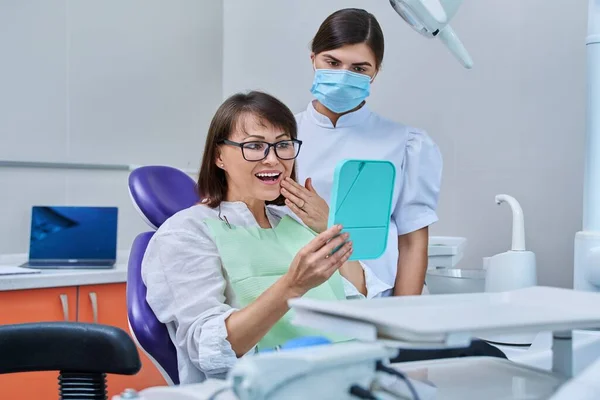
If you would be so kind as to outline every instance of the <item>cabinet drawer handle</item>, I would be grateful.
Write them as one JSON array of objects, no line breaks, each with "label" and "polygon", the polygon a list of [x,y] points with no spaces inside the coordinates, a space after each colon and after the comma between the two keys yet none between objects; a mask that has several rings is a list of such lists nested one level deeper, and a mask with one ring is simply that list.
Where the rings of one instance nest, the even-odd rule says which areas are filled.
[{"label": "cabinet drawer handle", "polygon": [[94,323],[98,323],[98,310],[97,295],[95,292],[91,292],[90,291],[89,296],[91,302],[93,315],[93,319]]},{"label": "cabinet drawer handle", "polygon": [[69,314],[68,299],[68,295],[66,294],[60,294],[60,299],[62,306],[64,318],[65,321],[69,321]]}]

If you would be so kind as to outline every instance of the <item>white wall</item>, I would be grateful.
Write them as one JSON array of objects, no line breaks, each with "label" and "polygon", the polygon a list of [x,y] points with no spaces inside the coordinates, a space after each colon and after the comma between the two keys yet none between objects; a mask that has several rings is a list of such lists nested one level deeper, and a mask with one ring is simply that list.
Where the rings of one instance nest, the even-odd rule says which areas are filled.
[{"label": "white wall", "polygon": [[[573,234],[580,228],[585,118],[585,62],[586,0],[569,0],[569,8],[542,0],[505,0],[465,1],[453,25],[474,58],[475,69],[463,70],[439,43],[430,42],[414,33],[393,11],[387,1],[331,0],[282,1],[278,0],[171,0],[167,7],[162,0],[94,1],[72,0],[0,0],[0,160],[64,161],[139,164],[160,163],[195,169],[199,164],[207,124],[222,98],[238,90],[264,89],[278,96],[297,113],[309,102],[312,70],[309,60],[309,44],[320,23],[330,12],[343,7],[366,7],[378,17],[386,36],[386,56],[369,104],[384,116],[427,129],[443,150],[445,162],[444,183],[439,210],[441,221],[433,227],[432,234],[463,235],[470,240],[463,267],[480,267],[481,257],[505,250],[510,244],[510,213],[507,207],[499,208],[492,202],[496,193],[508,193],[518,198],[525,212],[528,246],[538,254],[541,283],[569,287],[572,282]],[[30,207],[34,204],[117,205],[120,209],[119,247],[126,250],[136,233],[146,229],[130,205],[126,188],[127,172],[44,170],[0,168],[0,253],[27,251]]]},{"label": "white wall", "polygon": [[[208,124],[222,97],[222,2],[212,0],[170,0],[117,0],[90,1],[78,0],[2,0],[0,6],[0,160],[63,161],[111,164],[165,164],[194,169],[199,165]],[[127,172],[57,170],[0,168],[0,253],[27,252],[31,205],[110,205],[119,207],[119,249],[127,249],[136,234],[148,229],[131,206],[127,191]]]},{"label": "white wall", "polygon": [[474,59],[475,67],[472,71],[463,70],[439,43],[431,42],[413,32],[393,11],[388,1],[328,0],[283,1],[279,0],[224,0],[224,55],[223,96],[246,89],[263,89],[279,97],[296,112],[305,108],[311,97],[312,69],[309,59],[310,41],[323,19],[337,9],[351,6],[366,8],[379,19],[386,37],[384,68],[374,86],[370,103],[372,108],[390,118],[427,129],[441,147],[445,161],[444,180],[439,212],[441,221],[432,228],[432,234],[465,236],[469,239],[468,252],[462,264],[466,268],[481,267],[481,257],[503,251],[510,246],[511,217],[508,207],[498,208],[494,202],[494,195],[501,193],[513,194],[520,202],[525,212],[528,247],[537,253],[540,283],[568,287],[572,285],[573,238],[581,224],[582,204],[583,149],[585,126],[585,68],[586,0],[555,1],[539,0],[466,0],[453,25]]}]

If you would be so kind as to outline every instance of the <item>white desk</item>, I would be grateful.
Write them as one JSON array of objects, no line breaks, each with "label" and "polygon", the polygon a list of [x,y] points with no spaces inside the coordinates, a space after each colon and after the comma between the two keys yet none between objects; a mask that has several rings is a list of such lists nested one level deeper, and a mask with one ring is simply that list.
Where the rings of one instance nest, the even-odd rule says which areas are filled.
[{"label": "white desk", "polygon": [[[0,276],[0,291],[4,291],[45,288],[115,283],[124,283],[127,279],[127,266],[129,251],[119,251],[116,264],[113,268],[107,269],[59,269],[55,270],[47,269],[35,274]],[[9,255],[0,255],[0,265],[7,265],[18,266],[27,261],[27,254],[11,254]]]}]

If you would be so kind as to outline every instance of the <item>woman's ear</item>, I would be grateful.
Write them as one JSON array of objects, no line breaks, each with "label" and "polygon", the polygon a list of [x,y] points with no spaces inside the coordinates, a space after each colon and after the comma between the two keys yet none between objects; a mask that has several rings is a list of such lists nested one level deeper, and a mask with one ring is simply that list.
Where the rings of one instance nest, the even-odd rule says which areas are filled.
[{"label": "woman's ear", "polygon": [[224,169],[224,163],[221,156],[220,151],[216,156],[215,160],[215,164],[216,164],[218,168]]}]

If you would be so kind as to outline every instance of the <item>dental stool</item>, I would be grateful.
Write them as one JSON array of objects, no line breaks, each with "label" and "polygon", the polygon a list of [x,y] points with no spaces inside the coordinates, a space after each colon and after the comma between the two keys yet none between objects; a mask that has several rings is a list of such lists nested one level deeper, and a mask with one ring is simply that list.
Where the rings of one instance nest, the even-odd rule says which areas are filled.
[{"label": "dental stool", "polygon": [[[59,371],[58,379],[59,385],[59,400],[77,399],[102,400],[107,399],[107,387],[106,374],[135,375],[141,368],[141,363],[134,341],[122,330],[112,326],[71,322],[46,322],[9,325],[0,325],[0,374],[41,371]],[[4,390],[0,386],[0,394]]]},{"label": "dental stool", "polygon": [[200,199],[196,189],[196,184],[192,178],[185,173],[175,168],[164,166],[147,166],[138,168],[131,172],[128,183],[130,195],[134,206],[144,221],[151,227],[152,231],[140,233],[135,239],[130,252],[127,277],[127,301],[128,319],[131,333],[140,347],[148,356],[159,370],[166,381],[170,386],[179,384],[178,368],[176,350],[171,340],[166,326],[159,321],[146,301],[146,287],[142,280],[141,269],[143,257],[149,242],[155,231],[170,217],[176,213],[197,203]]}]

